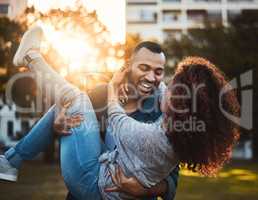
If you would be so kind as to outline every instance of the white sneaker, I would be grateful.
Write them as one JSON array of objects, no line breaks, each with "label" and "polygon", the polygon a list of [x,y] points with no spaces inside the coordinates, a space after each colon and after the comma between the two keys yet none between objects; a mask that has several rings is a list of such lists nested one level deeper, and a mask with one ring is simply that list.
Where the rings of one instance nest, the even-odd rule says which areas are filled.
[{"label": "white sneaker", "polygon": [[40,49],[41,41],[43,37],[43,31],[41,27],[39,26],[34,26],[34,27],[25,32],[25,33],[23,36],[20,44],[18,50],[17,50],[13,60],[13,64],[16,66],[23,66],[27,65],[28,61],[28,60],[25,59],[26,56],[30,50],[34,51],[38,51],[40,54]]},{"label": "white sneaker", "polygon": [[13,182],[17,181],[18,171],[17,169],[11,166],[9,162],[5,157],[4,155],[0,155],[0,179],[4,180],[13,181]]}]

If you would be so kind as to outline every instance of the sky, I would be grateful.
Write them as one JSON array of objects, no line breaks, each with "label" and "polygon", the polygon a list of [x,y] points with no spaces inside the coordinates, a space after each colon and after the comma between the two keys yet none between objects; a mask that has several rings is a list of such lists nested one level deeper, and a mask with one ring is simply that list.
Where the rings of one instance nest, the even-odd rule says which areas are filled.
[{"label": "sky", "polygon": [[[112,42],[115,43],[119,42],[122,43],[125,41],[125,28],[126,24],[125,13],[125,7],[126,3],[125,0],[81,0],[84,6],[85,5],[88,10],[96,10],[100,21],[108,27],[106,28],[110,31],[111,35]],[[76,1],[78,0],[28,0],[28,2],[29,6],[34,5],[34,7],[42,12],[47,12],[49,9],[54,8],[58,8],[65,9],[69,7],[70,8],[76,8]]]}]

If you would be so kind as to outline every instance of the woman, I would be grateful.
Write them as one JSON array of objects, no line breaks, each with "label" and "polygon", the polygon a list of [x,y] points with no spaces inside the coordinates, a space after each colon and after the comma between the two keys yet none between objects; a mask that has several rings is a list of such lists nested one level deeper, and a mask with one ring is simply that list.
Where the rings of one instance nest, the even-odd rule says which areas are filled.
[{"label": "woman", "polygon": [[[72,194],[78,199],[135,199],[135,197],[122,193],[106,193],[105,188],[112,187],[115,172],[119,169],[129,176],[134,176],[143,187],[150,187],[156,184],[166,177],[179,162],[191,170],[206,176],[214,176],[225,162],[229,160],[233,145],[238,137],[237,127],[220,112],[218,99],[220,90],[228,84],[221,72],[212,64],[203,58],[191,57],[180,62],[162,100],[162,108],[163,116],[154,123],[150,124],[138,122],[128,116],[119,104],[118,95],[118,90],[123,81],[126,74],[130,69],[124,69],[116,73],[109,85],[108,95],[109,107],[108,113],[109,117],[108,128],[115,136],[117,147],[113,152],[104,152],[97,124],[87,122],[96,122],[96,117],[90,101],[87,94],[82,94],[51,69],[40,55],[39,50],[40,38],[43,32],[39,27],[26,32],[14,60],[15,65],[27,65],[38,73],[50,74],[52,83],[64,86],[58,89],[57,101],[69,95],[77,96],[69,110],[70,113],[81,113],[85,117],[80,126],[72,129],[73,135],[61,138],[61,160],[62,174],[66,184]],[[223,96],[222,106],[234,115],[239,115],[239,108],[235,93],[232,91]],[[203,125],[200,129],[185,128],[184,124],[189,123],[192,118],[198,120]]]}]

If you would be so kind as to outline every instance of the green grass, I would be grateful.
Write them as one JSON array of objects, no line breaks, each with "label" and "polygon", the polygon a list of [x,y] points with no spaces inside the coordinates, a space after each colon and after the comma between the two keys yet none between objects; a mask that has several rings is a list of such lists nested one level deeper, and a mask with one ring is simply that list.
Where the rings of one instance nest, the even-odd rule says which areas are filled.
[{"label": "green grass", "polygon": [[[258,200],[258,164],[244,163],[236,163],[233,165],[229,165],[221,172],[217,178],[204,178],[183,170],[181,172],[176,198],[176,200],[207,200],[205,199],[214,200]],[[39,162],[31,162],[33,163],[28,163],[22,168],[18,183],[12,183],[0,182],[0,200],[19,200],[23,199],[30,200],[64,200],[67,191],[63,182],[58,165],[46,165]]]},{"label": "green grass", "polygon": [[66,189],[62,178],[60,174],[60,170],[58,165],[46,165],[42,163],[38,162],[34,162],[32,163],[28,163],[20,170],[19,179],[18,183],[4,182],[0,182],[0,200],[64,200],[66,195],[67,190]]},{"label": "green grass", "polygon": [[205,178],[197,176],[188,173],[182,170],[181,175],[179,180],[179,184],[176,197],[176,200],[207,200],[205,199],[214,200],[258,200],[258,164],[244,163],[235,163],[234,165],[230,165],[224,168],[217,178]]}]

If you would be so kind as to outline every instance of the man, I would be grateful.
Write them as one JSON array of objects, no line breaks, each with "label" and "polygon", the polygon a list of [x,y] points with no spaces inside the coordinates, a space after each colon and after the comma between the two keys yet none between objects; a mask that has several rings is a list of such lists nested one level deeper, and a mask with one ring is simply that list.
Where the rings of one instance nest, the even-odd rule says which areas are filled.
[{"label": "man", "polygon": [[[159,44],[151,42],[142,42],[136,46],[128,64],[131,65],[131,70],[128,76],[128,84],[129,86],[127,90],[128,99],[124,102],[123,107],[130,117],[142,122],[153,122],[160,117],[161,113],[159,106],[159,100],[162,88],[160,85],[165,84],[161,82],[164,76],[164,66],[166,61],[164,53]],[[112,136],[108,132],[105,135],[106,127],[105,128],[107,116],[106,112],[107,104],[107,86],[102,86],[94,89],[93,91],[89,92],[89,96],[93,105],[96,114],[101,126],[101,134],[108,149],[112,151],[115,147],[115,143]],[[178,173],[178,168],[176,168],[167,179],[162,182],[148,191],[143,188],[133,188],[133,184],[130,186],[132,190],[139,190],[135,193],[145,196],[163,196],[163,199],[173,199],[177,185]],[[64,135],[69,132],[69,127],[73,126],[69,117],[66,117],[63,111],[57,118],[54,126],[56,130],[60,135]],[[122,188],[114,188],[109,190],[111,192],[116,191],[132,192]],[[70,193],[66,200],[70,200],[74,199]],[[124,176],[125,182],[128,180]]]},{"label": "man", "polygon": [[[155,121],[161,114],[158,106],[153,106],[159,96],[154,89],[158,87],[163,76],[164,72],[165,56],[159,45],[150,42],[146,42],[137,46],[132,56],[130,64],[132,69],[127,81],[137,89],[135,95],[128,99],[128,100],[124,107],[128,114],[137,120],[146,122],[151,121]],[[23,160],[29,160],[46,148],[53,138],[53,135],[50,127],[52,127],[55,116],[55,105],[47,112],[33,128],[28,135],[21,140],[14,148],[12,148],[5,153],[5,157],[1,155],[0,162],[0,172],[3,176],[8,177],[7,175],[15,180],[17,171]],[[178,171],[174,171],[176,172],[166,179],[152,188],[148,189],[143,188],[132,178],[127,178],[121,175],[124,179],[122,180],[127,180],[126,184],[120,184],[118,188],[108,188],[109,192],[116,191],[128,192],[133,195],[142,196],[152,196],[165,195],[164,199],[172,199],[175,193]],[[35,60],[39,56],[38,51],[40,45],[38,44],[42,33],[38,29],[34,29],[25,34],[25,40],[21,42],[22,48],[18,50],[18,53],[15,60],[17,64],[27,62],[39,62]],[[90,97],[93,104],[97,115],[101,117],[101,113],[97,112],[102,107],[106,104],[105,99],[106,95],[103,96],[104,101],[97,101],[102,97],[98,94],[105,94],[106,90],[101,89],[97,89],[90,93]],[[107,135],[105,138],[108,149],[115,149],[115,144],[111,136]],[[28,61],[25,56],[28,51],[27,45],[29,44],[33,44],[32,48],[30,48],[30,56]],[[59,75],[55,75],[55,79],[59,79]],[[133,92],[130,88],[128,95]],[[48,80],[44,80],[44,84],[46,84]],[[67,198],[72,199],[71,194]],[[51,70],[52,75],[56,73]],[[60,82],[64,82],[63,81],[60,77]],[[62,136],[61,141],[65,140]],[[158,108],[154,109],[149,110],[151,108]],[[42,63],[37,64],[42,65]]]}]

